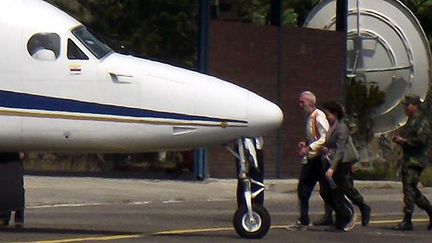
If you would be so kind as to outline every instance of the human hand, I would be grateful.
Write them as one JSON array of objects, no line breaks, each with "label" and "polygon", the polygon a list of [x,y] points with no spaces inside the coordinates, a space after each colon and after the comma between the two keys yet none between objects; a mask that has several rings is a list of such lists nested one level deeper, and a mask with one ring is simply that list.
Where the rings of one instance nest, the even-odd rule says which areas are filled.
[{"label": "human hand", "polygon": [[399,144],[403,144],[405,141],[405,139],[398,135],[397,135],[393,137],[392,140],[393,142]]},{"label": "human hand", "polygon": [[333,177],[334,171],[332,168],[329,168],[326,172],[326,177],[329,179]]},{"label": "human hand", "polygon": [[327,147],[322,147],[321,150],[324,154],[328,154],[329,150]]},{"label": "human hand", "polygon": [[311,149],[307,146],[305,146],[301,148],[300,147],[299,154],[300,157],[307,156],[310,150]]},{"label": "human hand", "polygon": [[298,147],[301,148],[305,147],[306,146],[306,142],[302,141],[298,143]]},{"label": "human hand", "polygon": [[356,165],[358,164],[353,164],[351,167],[351,169],[352,173],[356,173],[359,169],[360,168]]}]

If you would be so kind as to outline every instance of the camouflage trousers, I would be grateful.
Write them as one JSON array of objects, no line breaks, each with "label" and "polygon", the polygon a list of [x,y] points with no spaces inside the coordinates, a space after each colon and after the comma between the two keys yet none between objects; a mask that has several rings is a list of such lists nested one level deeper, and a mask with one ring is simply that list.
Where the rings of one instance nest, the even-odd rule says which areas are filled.
[{"label": "camouflage trousers", "polygon": [[403,210],[406,215],[412,215],[415,205],[424,210],[428,210],[431,206],[429,201],[420,191],[417,187],[419,182],[420,176],[423,171],[423,168],[417,167],[408,167],[404,166],[401,172],[403,186],[404,202],[404,208]]}]

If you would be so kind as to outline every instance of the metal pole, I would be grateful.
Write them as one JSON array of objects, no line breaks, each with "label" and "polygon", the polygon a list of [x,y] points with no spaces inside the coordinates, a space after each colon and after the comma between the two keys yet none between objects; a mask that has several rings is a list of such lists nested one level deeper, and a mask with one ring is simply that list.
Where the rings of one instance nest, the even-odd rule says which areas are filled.
[{"label": "metal pole", "polygon": [[282,25],[281,24],[281,0],[271,0],[271,25],[278,26]]},{"label": "metal pole", "polygon": [[348,0],[337,0],[336,7],[336,31],[342,32],[343,34],[343,41],[344,45],[343,54],[343,74],[341,79],[342,85],[342,92],[343,102],[346,106],[347,84],[347,79],[346,81],[347,75],[347,40],[348,18]]},{"label": "metal pole", "polygon": [[209,32],[210,12],[210,8],[209,1],[211,0],[200,0],[199,9],[199,29],[198,52],[198,68],[199,72],[207,74],[208,72],[208,46]]},{"label": "metal pole", "polygon": [[336,9],[336,31],[338,31],[346,33],[347,31],[347,27],[348,7],[348,0],[337,0]]},{"label": "metal pole", "polygon": [[[271,24],[278,27],[278,44],[277,59],[278,57],[277,63],[278,67],[276,91],[277,93],[277,101],[280,106],[282,102],[282,68],[283,70],[282,59],[283,36],[282,21],[282,0],[271,0]],[[276,132],[276,149],[275,172],[275,178],[281,178],[280,168],[281,164],[282,156],[282,130],[280,127]]]},{"label": "metal pole", "polygon": [[[208,72],[208,45],[209,33],[210,11],[210,7],[209,0],[200,0],[199,7],[199,18],[198,53],[198,68],[199,72],[207,74]],[[195,177],[200,180],[208,179],[208,170],[207,149],[201,148],[196,151],[194,171],[195,173]]]}]

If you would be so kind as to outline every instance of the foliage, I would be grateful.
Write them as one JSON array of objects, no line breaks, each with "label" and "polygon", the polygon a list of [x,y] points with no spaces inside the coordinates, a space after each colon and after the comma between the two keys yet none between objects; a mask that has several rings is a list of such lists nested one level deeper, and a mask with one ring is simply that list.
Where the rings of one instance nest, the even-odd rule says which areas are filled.
[{"label": "foliage", "polygon": [[[238,18],[239,21],[253,23],[261,25],[265,25],[270,23],[271,1],[269,0],[238,0],[229,2],[232,4],[232,10]],[[281,18],[283,26],[301,26],[306,18],[309,12],[320,0],[290,0],[288,1],[282,1],[282,16]]]},{"label": "foliage", "polygon": [[346,100],[346,112],[348,116],[354,118],[357,126],[356,129],[357,130],[354,136],[357,140],[361,142],[368,143],[373,135],[372,130],[373,126],[373,122],[372,118],[373,110],[378,106],[384,103],[385,97],[385,93],[379,90],[378,86],[374,84],[370,84],[359,80],[353,79],[348,85],[347,89]]},{"label": "foliage", "polygon": [[[374,163],[375,165],[374,167],[367,169],[361,169],[354,174],[354,178],[357,180],[381,180],[400,181],[399,169],[395,167],[390,166],[386,163]],[[423,186],[428,187],[432,187],[432,168],[428,166],[423,172],[420,178],[420,182]]]},{"label": "foliage", "polygon": [[432,43],[432,0],[401,0],[414,14],[417,18],[425,31],[428,39],[429,39],[429,43]]},{"label": "foliage", "polygon": [[392,167],[389,167],[389,164],[385,163],[373,163],[374,165],[375,166],[367,169],[361,169],[357,171],[354,175],[355,180],[391,180],[393,181],[398,180],[398,174],[396,169]]},{"label": "foliage", "polygon": [[136,56],[149,58],[185,67],[195,67],[196,63],[197,28],[197,15],[198,1],[194,0],[172,0],[168,1],[152,0],[141,1],[131,0],[107,0],[103,1],[93,0],[48,0],[60,8],[65,11],[102,36],[105,41],[114,49],[119,52]]}]

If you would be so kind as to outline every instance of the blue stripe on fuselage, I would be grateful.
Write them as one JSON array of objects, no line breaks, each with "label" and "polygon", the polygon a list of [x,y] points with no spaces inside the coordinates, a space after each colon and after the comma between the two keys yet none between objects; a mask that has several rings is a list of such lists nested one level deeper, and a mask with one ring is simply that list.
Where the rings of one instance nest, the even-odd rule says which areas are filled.
[{"label": "blue stripe on fuselage", "polygon": [[223,122],[233,122],[247,124],[247,121],[228,119],[191,115],[177,113],[156,111],[152,110],[126,107],[88,102],[62,98],[58,98],[10,91],[0,90],[0,107],[21,109],[38,110],[57,112],[83,113],[101,115],[125,116],[139,118],[148,118],[171,119],[187,121]]}]

